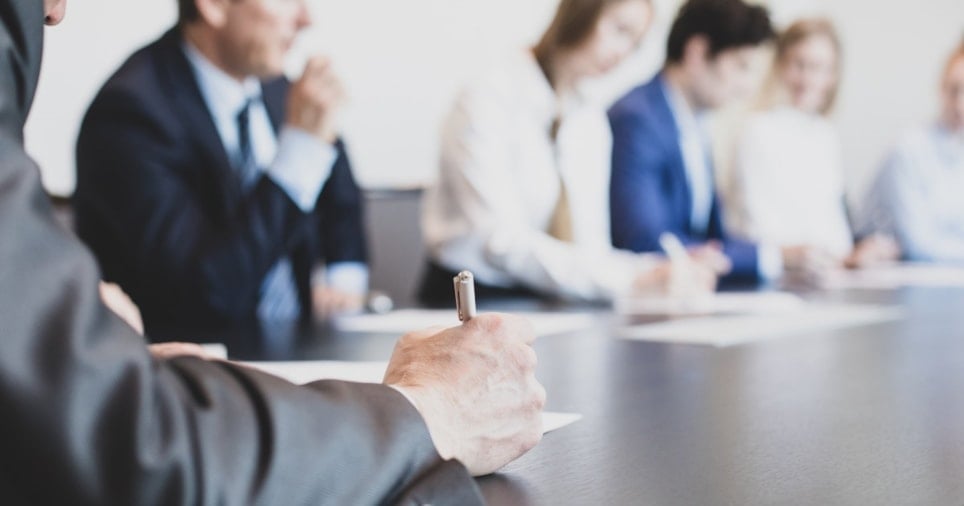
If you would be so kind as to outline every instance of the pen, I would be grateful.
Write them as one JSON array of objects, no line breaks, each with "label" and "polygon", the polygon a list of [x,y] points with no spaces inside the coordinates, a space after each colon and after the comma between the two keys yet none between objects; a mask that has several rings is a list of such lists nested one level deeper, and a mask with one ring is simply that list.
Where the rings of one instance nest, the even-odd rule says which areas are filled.
[{"label": "pen", "polygon": [[472,273],[468,271],[463,271],[453,278],[455,293],[455,300],[458,317],[461,322],[466,322],[476,315],[476,305],[474,283],[474,277]]},{"label": "pen", "polygon": [[672,264],[685,265],[691,260],[685,248],[677,237],[673,234],[669,232],[663,232],[659,238],[659,244],[669,259]]}]

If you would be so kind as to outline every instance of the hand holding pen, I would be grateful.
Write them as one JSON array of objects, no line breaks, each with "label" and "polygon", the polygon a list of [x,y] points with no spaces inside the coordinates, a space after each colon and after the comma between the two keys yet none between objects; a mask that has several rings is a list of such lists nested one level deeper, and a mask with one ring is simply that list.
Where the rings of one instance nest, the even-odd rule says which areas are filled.
[{"label": "hand holding pen", "polygon": [[459,459],[474,475],[483,475],[494,471],[534,446],[542,437],[541,412],[545,402],[545,390],[535,377],[536,356],[531,344],[536,338],[531,324],[523,318],[502,314],[476,315],[473,277],[471,273],[464,272],[455,278],[456,299],[461,325],[445,329],[431,329],[407,334],[400,339],[389,363],[384,382],[405,394],[423,417],[437,451],[442,457]]}]

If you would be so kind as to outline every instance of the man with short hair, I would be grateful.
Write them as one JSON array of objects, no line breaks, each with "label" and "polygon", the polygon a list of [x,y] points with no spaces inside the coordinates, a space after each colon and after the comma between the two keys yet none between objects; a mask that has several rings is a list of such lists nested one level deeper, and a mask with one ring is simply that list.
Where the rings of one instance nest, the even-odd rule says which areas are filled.
[{"label": "man with short hair", "polygon": [[320,380],[302,387],[236,364],[191,357],[152,359],[142,338],[103,305],[98,295],[99,272],[91,255],[55,221],[36,167],[23,150],[23,128],[39,75],[44,21],[53,26],[63,18],[65,0],[7,0],[0,4],[0,291],[0,407],[0,491],[4,504],[271,504],[483,504],[471,475],[489,474],[533,446],[541,436],[541,411],[546,394],[535,378],[532,326],[514,317],[482,314],[456,328],[412,333],[399,340],[382,385]]},{"label": "man with short hair", "polygon": [[660,252],[660,236],[667,232],[675,235],[699,257],[715,258],[718,246],[729,259],[733,269],[729,278],[753,282],[780,274],[784,259],[779,250],[730,238],[723,227],[722,213],[715,189],[706,113],[752,93],[752,61],[757,50],[774,35],[766,10],[737,0],[691,0],[682,6],[669,34],[665,68],[653,80],[632,90],[611,108],[609,115],[614,137],[611,186],[612,239],[616,247],[639,252]]},{"label": "man with short hair", "polygon": [[338,140],[336,119],[344,93],[328,59],[311,57],[301,78],[291,84],[282,75],[284,61],[297,35],[311,23],[304,0],[179,0],[179,23],[158,40],[133,54],[103,87],[91,105],[82,126],[77,144],[77,187],[74,200],[78,235],[94,250],[107,280],[120,284],[140,307],[148,334],[163,330],[240,328],[259,322],[271,327],[321,314],[360,308],[367,285],[366,248],[362,220],[362,198],[351,171],[344,145]]}]

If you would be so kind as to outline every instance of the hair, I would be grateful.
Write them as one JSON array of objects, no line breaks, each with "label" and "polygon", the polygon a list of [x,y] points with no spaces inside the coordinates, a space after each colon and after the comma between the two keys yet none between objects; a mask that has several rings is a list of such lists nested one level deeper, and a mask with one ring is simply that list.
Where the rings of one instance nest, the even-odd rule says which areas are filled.
[{"label": "hair", "polygon": [[[561,51],[572,49],[581,45],[592,35],[599,20],[607,7],[629,0],[561,0],[552,21],[549,26],[533,49],[536,59],[545,71],[550,60]],[[652,0],[643,0],[650,4]]]},{"label": "hair", "polygon": [[668,63],[678,63],[682,62],[686,46],[691,39],[698,36],[706,37],[709,46],[710,56],[714,58],[722,52],[731,49],[762,44],[772,39],[775,34],[769,18],[768,12],[764,7],[748,5],[741,0],[689,0],[681,7],[673,24],[668,38],[666,59]]},{"label": "hair", "polygon": [[781,65],[785,62],[791,50],[799,44],[813,37],[821,36],[827,38],[833,46],[836,54],[835,70],[837,75],[837,82],[831,91],[827,100],[820,110],[820,114],[827,115],[831,113],[835,105],[839,90],[839,84],[843,62],[843,50],[839,34],[832,22],[825,18],[809,18],[799,20],[793,23],[780,34],[776,41],[773,62],[770,79],[770,86],[774,88],[777,80]]},{"label": "hair", "polygon": [[200,16],[199,12],[196,5],[196,0],[178,0],[178,24],[181,25],[197,20]]}]

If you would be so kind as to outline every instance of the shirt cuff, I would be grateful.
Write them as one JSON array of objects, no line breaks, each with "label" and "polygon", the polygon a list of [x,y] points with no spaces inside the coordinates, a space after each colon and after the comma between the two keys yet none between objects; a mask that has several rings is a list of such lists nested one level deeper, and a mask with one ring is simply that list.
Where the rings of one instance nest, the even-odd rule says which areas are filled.
[{"label": "shirt cuff", "polygon": [[359,262],[335,262],[316,270],[312,277],[312,284],[317,285],[321,284],[345,293],[360,294],[364,295],[368,292],[369,282],[369,272],[368,267],[365,263]]},{"label": "shirt cuff", "polygon": [[279,136],[277,153],[273,163],[266,171],[268,176],[283,189],[302,211],[308,213],[313,211],[319,195],[330,174],[338,153],[336,147],[322,142],[312,135],[302,130],[290,127],[284,127]]},{"label": "shirt cuff", "polygon": [[766,281],[773,281],[781,277],[784,269],[781,249],[775,245],[769,244],[760,244],[758,247],[758,272],[761,278]]}]

